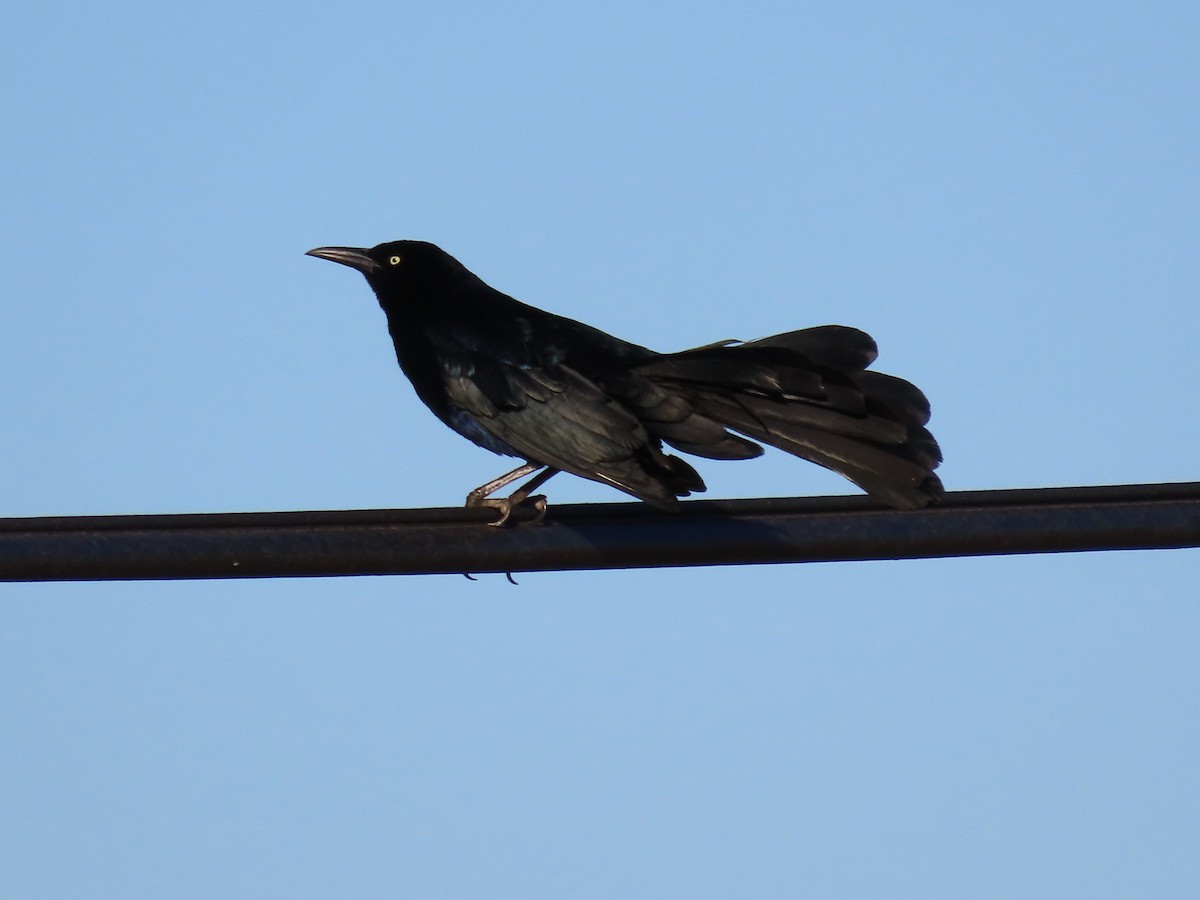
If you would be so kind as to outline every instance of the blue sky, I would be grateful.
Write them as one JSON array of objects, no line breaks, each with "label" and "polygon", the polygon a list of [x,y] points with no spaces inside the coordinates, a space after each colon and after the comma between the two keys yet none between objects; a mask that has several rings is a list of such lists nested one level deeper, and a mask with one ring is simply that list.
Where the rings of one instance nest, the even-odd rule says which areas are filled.
[{"label": "blue sky", "polygon": [[[881,343],[880,368],[914,380],[930,394],[949,489],[1195,480],[1199,378],[1190,343],[1198,331],[1200,13],[1193,4],[816,4],[402,5],[77,5],[47,2],[8,11],[0,56],[5,202],[0,218],[0,366],[6,414],[5,516],[452,505],[506,464],[451,434],[421,407],[396,367],[380,311],[358,275],[302,255],[313,246],[417,238],[438,242],[497,288],[662,350],[834,322],[864,327]],[[1195,550],[1023,558],[543,575],[469,582],[459,577],[0,586],[1,894],[25,897],[1187,896],[1200,889]],[[714,498],[851,491],[835,476],[775,453],[757,461],[701,466]],[[562,476],[549,484],[551,503],[624,500],[601,486]]]}]

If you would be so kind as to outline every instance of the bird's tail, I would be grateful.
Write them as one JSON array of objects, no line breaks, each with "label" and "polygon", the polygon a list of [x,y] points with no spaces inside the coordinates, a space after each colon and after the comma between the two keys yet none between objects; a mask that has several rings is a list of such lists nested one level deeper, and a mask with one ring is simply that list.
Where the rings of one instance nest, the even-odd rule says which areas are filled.
[{"label": "bird's tail", "polygon": [[927,427],[931,407],[921,391],[905,380],[866,369],[878,355],[874,340],[863,332],[843,326],[825,326],[786,333],[750,342],[717,344],[662,356],[633,369],[622,392],[629,398],[641,394],[639,417],[653,434],[680,451],[709,458],[742,459],[760,455],[761,446],[728,432],[733,431],[838,472],[884,503],[900,508],[920,508],[936,501],[945,493],[934,471],[943,455]]}]

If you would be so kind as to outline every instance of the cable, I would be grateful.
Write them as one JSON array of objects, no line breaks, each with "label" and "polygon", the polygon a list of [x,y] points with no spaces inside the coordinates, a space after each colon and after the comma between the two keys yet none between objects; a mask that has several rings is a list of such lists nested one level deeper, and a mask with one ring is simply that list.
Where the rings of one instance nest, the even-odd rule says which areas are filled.
[{"label": "cable", "polygon": [[[641,503],[551,506],[543,524],[498,528],[488,526],[496,511],[483,508],[147,515],[0,519],[0,581],[45,581],[214,578],[513,572],[943,557],[1200,546],[1200,483],[954,492],[939,506],[919,511],[887,510],[865,496],[691,501],[677,514],[660,513]],[[512,519],[527,522],[533,513],[520,508]]]}]

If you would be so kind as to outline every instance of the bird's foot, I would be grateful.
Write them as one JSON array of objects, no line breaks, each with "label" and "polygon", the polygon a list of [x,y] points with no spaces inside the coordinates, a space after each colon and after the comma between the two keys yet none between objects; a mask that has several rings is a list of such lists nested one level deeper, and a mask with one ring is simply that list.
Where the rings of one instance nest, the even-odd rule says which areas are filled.
[{"label": "bird's foot", "polygon": [[499,518],[488,523],[491,527],[502,527],[507,523],[511,515],[514,506],[508,498],[487,498],[480,501],[475,505],[496,509],[500,514]]},{"label": "bird's foot", "polygon": [[528,524],[539,524],[546,514],[547,502],[545,495],[538,495],[531,497],[524,496],[520,491],[511,496],[506,498],[485,498],[469,495],[465,506],[472,507],[485,507],[496,509],[500,514],[499,518],[487,524],[494,527],[501,527],[509,523],[513,510],[522,505],[530,505],[535,512],[535,516]]},{"label": "bird's foot", "polygon": [[523,502],[533,507],[535,514],[534,518],[527,524],[535,525],[541,524],[546,514],[548,503],[545,495],[535,495],[528,498]]}]

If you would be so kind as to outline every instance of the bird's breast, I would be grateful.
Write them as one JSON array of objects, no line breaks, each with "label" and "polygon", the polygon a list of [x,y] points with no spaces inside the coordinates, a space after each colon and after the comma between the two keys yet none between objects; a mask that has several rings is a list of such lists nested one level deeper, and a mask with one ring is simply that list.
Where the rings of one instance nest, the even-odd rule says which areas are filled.
[{"label": "bird's breast", "polygon": [[459,434],[476,444],[499,455],[514,456],[523,456],[517,450],[507,443],[501,440],[480,425],[478,421],[469,413],[462,409],[452,408],[443,418],[446,424]]}]

